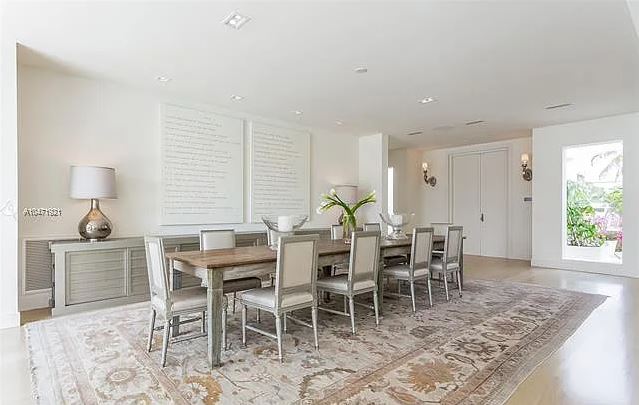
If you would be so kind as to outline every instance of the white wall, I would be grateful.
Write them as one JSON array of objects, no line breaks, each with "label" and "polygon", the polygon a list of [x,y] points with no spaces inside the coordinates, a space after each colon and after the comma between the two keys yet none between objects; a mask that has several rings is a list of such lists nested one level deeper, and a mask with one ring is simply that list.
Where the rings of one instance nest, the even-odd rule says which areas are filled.
[{"label": "white wall", "polygon": [[14,215],[18,202],[18,172],[17,133],[17,91],[16,42],[10,22],[5,14],[4,6],[0,3],[0,137],[0,308],[0,329],[19,325],[18,300],[18,245],[17,241],[18,231],[18,225]]},{"label": "white wall", "polygon": [[[639,277],[639,189],[639,183],[634,176],[639,172],[639,130],[639,113],[625,115],[541,128],[533,130],[533,157],[536,161],[533,185],[534,204],[533,209],[533,265],[548,267],[589,271]],[[563,148],[567,146],[602,142],[622,139],[624,150],[624,210],[623,217],[624,251],[623,264],[599,263],[562,259],[563,215],[563,165],[562,160]]]},{"label": "white wall", "polygon": [[[160,97],[111,83],[73,76],[38,68],[19,66],[19,102],[20,114],[19,143],[20,207],[58,207],[63,209],[62,218],[20,218],[20,237],[77,236],[77,222],[88,212],[88,201],[73,200],[68,197],[68,171],[71,164],[105,165],[116,168],[117,178],[118,200],[101,200],[102,209],[114,224],[113,237],[126,236],[137,236],[150,233],[178,234],[193,233],[206,226],[159,226],[160,147],[159,112]],[[311,132],[311,219],[308,226],[326,226],[334,222],[338,213],[315,214],[321,192],[326,192],[335,184],[355,184],[357,180],[358,160],[358,145],[356,137],[313,129],[221,109],[216,109],[222,113],[263,122],[305,129]],[[262,224],[236,224],[235,229],[262,229]]]},{"label": "white wall", "polygon": [[[504,141],[435,150],[405,149],[392,150],[389,155],[389,166],[395,167],[395,200],[396,212],[415,212],[415,224],[427,225],[433,222],[444,222],[453,221],[450,204],[449,185],[449,157],[454,154],[503,148],[507,148],[509,152],[509,180],[508,184],[509,206],[508,216],[509,224],[509,236],[508,257],[516,259],[531,259],[531,202],[524,202],[524,198],[532,195],[531,182],[524,181],[521,176],[520,155],[525,152],[530,153],[532,148],[530,136]],[[437,184],[434,188],[425,184],[421,168],[422,162],[429,162],[429,175],[437,177]],[[528,131],[514,135],[529,135]],[[537,159],[532,155],[533,163]]]},{"label": "white wall", "polygon": [[362,207],[358,216],[358,221],[363,223],[368,222],[381,222],[379,213],[387,211],[388,163],[388,148],[389,140],[387,135],[381,134],[372,135],[359,137],[358,145],[359,147],[359,157],[358,180],[359,188],[358,190],[360,199],[366,194],[374,190],[376,191],[376,202]]}]

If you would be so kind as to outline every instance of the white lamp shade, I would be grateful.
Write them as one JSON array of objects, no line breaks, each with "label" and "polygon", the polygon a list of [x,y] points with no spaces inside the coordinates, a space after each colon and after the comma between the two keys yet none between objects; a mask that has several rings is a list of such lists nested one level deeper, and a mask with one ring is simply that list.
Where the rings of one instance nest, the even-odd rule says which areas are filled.
[{"label": "white lamp shade", "polygon": [[115,169],[113,168],[90,166],[70,166],[70,197],[76,199],[113,199],[117,198],[115,183]]},{"label": "white lamp shade", "polygon": [[427,162],[423,162],[422,165],[422,169],[423,171],[427,171],[429,167]]},{"label": "white lamp shade", "polygon": [[530,160],[529,155],[528,153],[525,153],[521,154],[521,162],[524,163],[528,163]]},{"label": "white lamp shade", "polygon": [[353,204],[357,202],[357,186],[351,185],[335,185],[334,188],[338,196],[345,202],[349,204]]}]

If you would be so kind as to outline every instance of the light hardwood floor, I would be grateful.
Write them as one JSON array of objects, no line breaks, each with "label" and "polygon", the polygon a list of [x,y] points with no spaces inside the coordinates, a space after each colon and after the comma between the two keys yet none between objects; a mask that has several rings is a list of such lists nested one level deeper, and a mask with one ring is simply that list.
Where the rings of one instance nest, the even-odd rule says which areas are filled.
[{"label": "light hardwood floor", "polygon": [[[639,398],[639,279],[633,279],[551,269],[531,268],[529,262],[513,260],[483,258],[466,256],[466,279],[507,280],[606,295],[610,297],[596,310],[561,348],[547,359],[521,384],[507,404],[638,404]],[[0,330],[0,404],[32,404],[24,335],[20,328]],[[50,312],[40,310],[23,314],[22,321],[26,322],[47,317]]]}]

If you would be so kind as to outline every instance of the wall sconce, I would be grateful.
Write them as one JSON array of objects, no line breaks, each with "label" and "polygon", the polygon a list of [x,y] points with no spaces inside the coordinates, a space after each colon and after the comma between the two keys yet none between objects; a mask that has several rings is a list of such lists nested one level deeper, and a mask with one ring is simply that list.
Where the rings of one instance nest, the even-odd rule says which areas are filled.
[{"label": "wall sconce", "polygon": [[423,175],[424,182],[432,187],[436,186],[437,180],[434,176],[428,176],[428,163],[423,161],[422,165]]},{"label": "wall sconce", "polygon": [[531,181],[533,176],[532,169],[528,167],[529,161],[530,163],[530,158],[528,153],[523,153],[521,156],[522,178],[526,181]]}]

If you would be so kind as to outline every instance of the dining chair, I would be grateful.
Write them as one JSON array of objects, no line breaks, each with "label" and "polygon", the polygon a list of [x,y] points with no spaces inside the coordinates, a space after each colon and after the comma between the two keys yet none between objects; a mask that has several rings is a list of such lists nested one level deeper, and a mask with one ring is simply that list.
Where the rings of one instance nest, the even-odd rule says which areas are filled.
[{"label": "dining chair", "polygon": [[338,240],[343,239],[344,235],[343,234],[343,230],[344,228],[342,224],[332,224],[331,227],[331,239],[334,240]]},{"label": "dining chair", "polygon": [[[161,364],[163,368],[166,363],[166,359],[171,330],[174,326],[174,317],[198,313],[204,315],[207,307],[207,290],[201,287],[186,288],[170,291],[169,286],[169,281],[164,254],[164,245],[161,237],[151,236],[145,236],[145,247],[150,291],[151,313],[149,324],[149,334],[147,344],[147,351],[151,352],[156,318],[159,313],[164,319]],[[202,330],[204,333],[205,323],[205,316],[202,316]],[[206,335],[203,333],[192,337],[198,337]]]},{"label": "dining chair", "polygon": [[430,266],[431,273],[438,275],[443,275],[443,278],[447,301],[449,301],[448,281],[447,276],[449,274],[456,276],[459,293],[460,298],[462,295],[462,290],[460,272],[461,268],[460,263],[462,252],[463,226],[448,226],[446,230],[444,247],[443,251],[438,251],[439,255],[433,256]]},{"label": "dining chair", "polygon": [[429,270],[432,256],[433,236],[434,232],[433,228],[427,228],[419,227],[413,229],[412,237],[411,254],[409,263],[386,267],[384,268],[383,273],[384,277],[397,280],[398,286],[398,294],[388,293],[392,295],[405,296],[401,294],[401,281],[407,281],[410,286],[410,295],[412,302],[412,312],[416,313],[415,286],[415,281],[422,279],[427,279],[429,305],[432,307],[432,297],[430,275]]},{"label": "dining chair", "polygon": [[[286,331],[286,318],[313,329],[315,348],[318,349],[317,315],[318,304],[316,287],[318,254],[318,235],[307,235],[303,236],[281,236],[277,253],[275,286],[249,290],[241,293],[242,315],[242,342],[246,346],[246,329],[251,330],[277,340],[279,361],[283,361],[282,344],[282,333]],[[246,316],[248,306],[272,313],[275,317],[276,335],[252,325],[247,324]],[[287,314],[293,311],[303,309],[311,307],[312,325]]]},{"label": "dining chair", "polygon": [[362,231],[352,233],[348,275],[346,274],[323,278],[317,281],[317,287],[318,291],[331,293],[348,297],[349,303],[349,311],[340,312],[329,308],[318,307],[325,311],[341,315],[350,316],[352,333],[356,333],[355,324],[354,297],[366,293],[373,292],[373,296],[376,325],[379,325],[379,317],[377,283],[377,275],[379,268],[380,246],[380,233],[375,231],[369,232]]},{"label": "dining chair", "polygon": [[[225,351],[227,347],[226,332],[228,305],[228,301],[226,294],[233,294],[232,301],[232,312],[235,313],[237,296],[237,292],[248,290],[255,288],[260,288],[262,285],[261,279],[257,277],[248,277],[228,280],[223,282],[223,292],[225,296],[225,300],[222,313],[223,314],[222,325],[222,338]],[[234,248],[236,245],[235,231],[231,229],[225,229],[221,230],[200,230],[200,251],[217,249]]]},{"label": "dining chair", "polygon": [[[382,264],[385,266],[390,266],[402,264],[406,264],[408,261],[408,257],[405,255],[394,255],[392,256],[387,256],[382,259]],[[364,231],[373,231],[377,232],[382,233],[382,225],[379,223],[366,223],[362,226]]]}]

